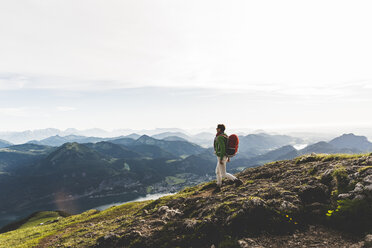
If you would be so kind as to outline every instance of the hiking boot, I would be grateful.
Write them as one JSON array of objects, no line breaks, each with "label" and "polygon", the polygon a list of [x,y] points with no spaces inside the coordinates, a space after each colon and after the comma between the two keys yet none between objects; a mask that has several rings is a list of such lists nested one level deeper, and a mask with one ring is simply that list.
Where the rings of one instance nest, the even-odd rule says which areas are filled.
[{"label": "hiking boot", "polygon": [[213,189],[213,193],[216,193],[221,192],[221,187],[217,186],[215,189],[214,191]]},{"label": "hiking boot", "polygon": [[223,182],[227,185],[231,185],[235,183],[235,180],[226,180]]},{"label": "hiking boot", "polygon": [[239,179],[238,178],[234,180],[235,186],[237,187],[243,184],[243,182]]}]

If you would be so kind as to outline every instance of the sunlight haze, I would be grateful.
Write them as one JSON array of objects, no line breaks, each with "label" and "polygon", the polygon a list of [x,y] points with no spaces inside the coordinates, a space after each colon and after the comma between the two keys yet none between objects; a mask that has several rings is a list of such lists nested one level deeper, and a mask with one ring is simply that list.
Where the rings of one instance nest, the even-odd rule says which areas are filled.
[{"label": "sunlight haze", "polygon": [[146,128],[173,127],[201,129],[211,127],[218,123],[225,123],[229,126],[256,129],[309,129],[316,130],[320,128],[368,127],[372,125],[372,115],[368,114],[372,105],[372,49],[371,16],[372,2],[366,1],[320,1],[181,1],[177,0],[95,1],[54,1],[19,0],[0,2],[0,131],[46,128],[102,128],[107,129],[128,128],[137,129]]}]

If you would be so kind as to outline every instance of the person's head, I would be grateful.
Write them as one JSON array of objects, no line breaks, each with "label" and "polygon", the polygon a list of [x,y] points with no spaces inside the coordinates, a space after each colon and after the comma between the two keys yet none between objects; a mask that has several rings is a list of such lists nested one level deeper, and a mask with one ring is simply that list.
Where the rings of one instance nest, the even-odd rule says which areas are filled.
[{"label": "person's head", "polygon": [[224,132],[225,130],[225,125],[223,124],[218,124],[216,129],[218,133],[219,132]]}]

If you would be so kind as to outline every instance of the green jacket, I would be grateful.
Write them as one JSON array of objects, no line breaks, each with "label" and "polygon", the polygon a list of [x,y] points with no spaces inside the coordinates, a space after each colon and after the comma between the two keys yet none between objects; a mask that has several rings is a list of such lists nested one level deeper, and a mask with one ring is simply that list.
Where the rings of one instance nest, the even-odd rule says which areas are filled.
[{"label": "green jacket", "polygon": [[223,135],[227,135],[224,133],[223,133],[220,135],[215,137],[214,142],[214,148],[216,156],[220,157],[222,159],[226,154],[226,144],[227,138]]}]

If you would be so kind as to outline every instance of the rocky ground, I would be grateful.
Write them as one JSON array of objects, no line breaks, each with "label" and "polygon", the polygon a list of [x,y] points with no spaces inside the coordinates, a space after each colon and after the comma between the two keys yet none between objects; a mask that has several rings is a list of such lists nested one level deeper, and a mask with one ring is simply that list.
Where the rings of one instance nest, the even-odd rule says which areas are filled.
[{"label": "rocky ground", "polygon": [[[270,163],[259,167],[247,169],[237,175],[243,181],[243,185],[236,187],[232,182],[225,180],[220,192],[216,191],[215,181],[188,188],[177,194],[146,202],[126,204],[101,212],[91,210],[81,215],[67,217],[62,221],[50,225],[48,234],[37,238],[36,247],[217,247],[372,247],[372,154],[360,155],[313,155],[300,156],[296,159]],[[19,235],[17,230],[0,235],[0,244],[2,239],[10,244],[13,232]],[[26,241],[27,237],[22,236]]]}]

